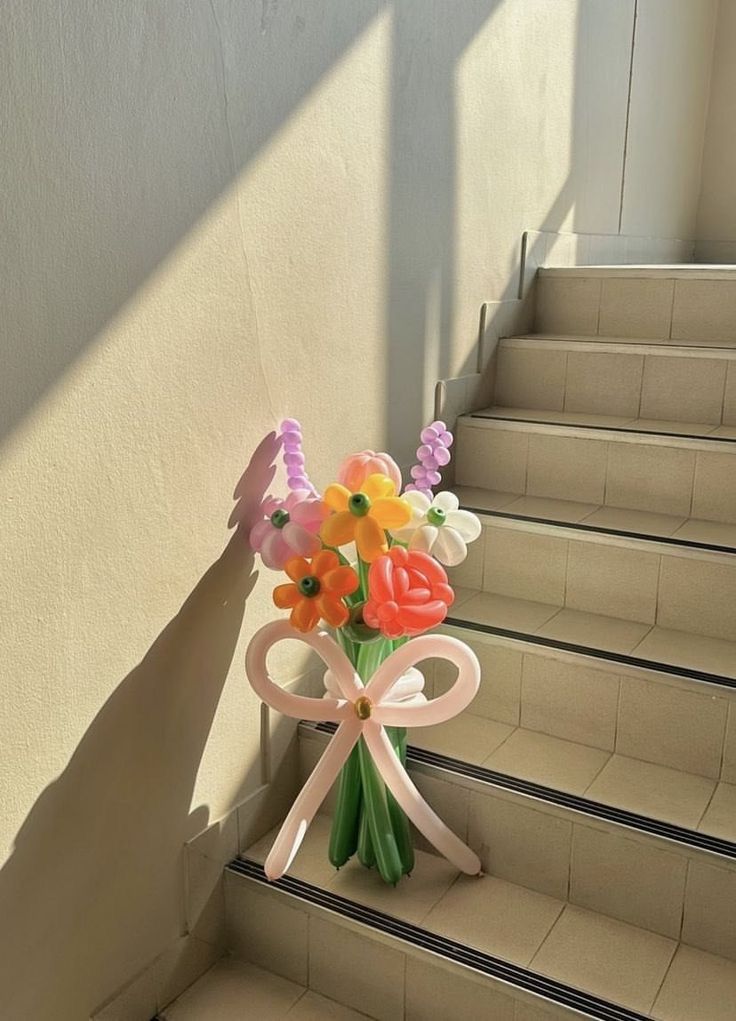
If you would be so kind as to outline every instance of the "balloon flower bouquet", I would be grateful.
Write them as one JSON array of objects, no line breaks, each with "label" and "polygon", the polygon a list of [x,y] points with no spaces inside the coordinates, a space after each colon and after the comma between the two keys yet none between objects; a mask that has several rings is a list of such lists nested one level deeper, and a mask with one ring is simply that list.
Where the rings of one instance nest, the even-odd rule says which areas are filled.
[{"label": "balloon flower bouquet", "polygon": [[[277,608],[290,611],[289,618],[267,624],[251,639],[245,663],[249,681],[262,700],[277,710],[297,718],[337,723],[336,732],[287,816],[264,865],[268,879],[277,879],[288,869],[317,810],[338,776],[339,781],[329,847],[329,860],[338,868],[355,854],[363,865],[376,868],[385,882],[395,885],[415,865],[409,819],[461,872],[480,873],[479,858],[452,833],[424,801],[406,771],[406,728],[441,723],[465,709],[479,686],[479,661],[465,644],[449,636],[424,634],[444,621],[454,596],[444,568],[461,563],[482,529],[476,516],[460,509],[453,493],[432,491],[442,481],[439,469],[449,463],[452,436],[439,420],[423,430],[411,482],[402,489],[400,470],[388,454],[365,451],[348,457],[340,467],[336,482],[319,494],[306,475],[299,422],[288,418],[280,428],[289,492],[285,499],[266,498],[261,507],[261,518],[250,532],[250,544],[268,568],[285,573],[288,580],[274,588],[273,599]],[[266,665],[267,652],[280,640],[298,638],[315,650],[327,666],[323,699],[290,694],[270,678]],[[424,678],[415,665],[430,657],[446,658],[458,668],[457,680],[447,692],[429,701],[423,693]]]}]

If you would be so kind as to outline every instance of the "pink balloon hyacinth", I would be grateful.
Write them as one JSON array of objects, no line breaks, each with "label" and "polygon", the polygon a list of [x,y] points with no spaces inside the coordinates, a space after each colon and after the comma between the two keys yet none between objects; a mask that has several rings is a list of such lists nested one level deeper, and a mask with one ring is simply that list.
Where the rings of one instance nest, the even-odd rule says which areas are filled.
[{"label": "pink balloon hyacinth", "polygon": [[328,507],[320,500],[313,498],[309,490],[294,490],[283,500],[272,497],[266,498],[261,507],[263,518],[250,532],[250,546],[260,554],[265,566],[274,570],[282,570],[287,560],[295,556],[312,557],[323,547],[318,534],[321,525],[330,512]]}]

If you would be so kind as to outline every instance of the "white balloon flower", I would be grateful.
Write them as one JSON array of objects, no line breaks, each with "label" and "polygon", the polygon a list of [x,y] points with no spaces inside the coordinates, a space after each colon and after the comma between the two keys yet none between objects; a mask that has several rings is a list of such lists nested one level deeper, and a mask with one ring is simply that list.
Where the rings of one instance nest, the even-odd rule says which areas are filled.
[{"label": "white balloon flower", "polygon": [[452,567],[461,564],[467,555],[467,544],[480,537],[482,527],[477,516],[468,511],[460,510],[458,497],[447,491],[439,493],[431,500],[421,491],[407,491],[401,497],[411,506],[412,516],[408,524],[400,529],[390,530],[394,538],[408,545],[409,549],[425,552],[433,556],[445,566]]}]

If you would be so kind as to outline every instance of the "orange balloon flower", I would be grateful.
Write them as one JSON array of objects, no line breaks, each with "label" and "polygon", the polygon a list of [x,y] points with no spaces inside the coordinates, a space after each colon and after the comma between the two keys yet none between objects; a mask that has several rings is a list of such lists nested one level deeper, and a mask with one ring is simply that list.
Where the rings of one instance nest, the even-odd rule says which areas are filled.
[{"label": "orange balloon flower", "polygon": [[389,477],[374,473],[367,478],[358,491],[351,493],[349,489],[338,483],[329,486],[324,494],[323,501],[335,512],[323,522],[320,534],[325,545],[340,547],[355,540],[360,558],[367,563],[371,563],[388,550],[388,545],[385,530],[403,527],[411,519],[411,509],[407,502],[396,496],[396,486]]},{"label": "orange balloon flower", "polygon": [[337,554],[328,550],[323,550],[314,556],[311,561],[301,557],[293,557],[286,562],[284,569],[293,584],[278,585],[273,591],[273,601],[279,609],[291,609],[290,622],[298,630],[305,633],[313,630],[322,618],[333,627],[341,627],[349,620],[349,612],[342,599],[359,588],[359,579],[355,571],[347,566],[341,566]]}]

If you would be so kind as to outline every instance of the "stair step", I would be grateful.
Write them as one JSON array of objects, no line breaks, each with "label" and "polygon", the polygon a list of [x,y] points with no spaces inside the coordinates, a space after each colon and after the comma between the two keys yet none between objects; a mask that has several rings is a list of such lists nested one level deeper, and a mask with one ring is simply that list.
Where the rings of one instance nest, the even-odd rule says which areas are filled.
[{"label": "stair step", "polygon": [[[736,347],[729,349],[596,341],[547,339],[521,337],[501,339],[497,348],[495,402],[501,408],[535,410],[554,420],[582,424],[585,415],[608,416],[610,426],[645,429],[686,434],[712,434],[720,426],[731,426],[730,434],[736,435]],[[670,428],[657,428],[658,420]]]},{"label": "stair step", "polygon": [[730,549],[726,554],[694,545],[604,533],[592,528],[481,515],[483,529],[479,540],[472,544],[464,564],[448,572],[453,586],[543,604],[546,622],[552,613],[563,610],[608,616],[635,625],[635,630],[627,629],[627,633],[644,638],[651,627],[691,634],[729,641],[736,635],[736,558]]},{"label": "stair step", "polygon": [[[736,426],[710,423],[686,422],[673,420],[632,418],[579,411],[560,411],[542,409],[496,406],[473,413],[473,418],[577,428],[587,431],[617,432],[631,434],[634,439],[638,433],[645,440],[650,437],[658,439],[670,438],[718,441],[722,444],[732,444],[736,442]],[[730,454],[734,448],[725,445],[724,449]]]},{"label": "stair step", "polygon": [[527,497],[468,486],[456,486],[453,490],[460,500],[461,507],[486,518],[505,518],[574,528],[579,531],[589,531],[632,538],[651,539],[678,546],[729,553],[736,552],[736,524],[634,510],[541,497]]},{"label": "stair step", "polygon": [[521,496],[571,501],[601,507],[632,510],[736,525],[736,446],[728,437],[699,436],[689,437],[600,425],[600,421],[574,425],[495,417],[482,412],[460,418],[457,424],[456,484]]},{"label": "stair step", "polygon": [[241,1021],[245,1017],[267,1021],[359,1021],[367,1016],[309,990],[305,987],[251,964],[225,957],[159,1015],[160,1021]]},{"label": "stair step", "polygon": [[[327,877],[320,862],[325,858],[328,820],[317,819],[306,836],[306,846],[295,861],[293,875],[270,885],[259,866],[269,843],[268,839],[229,866],[226,876],[226,896],[229,925],[237,951],[256,961],[269,960],[292,981],[308,974],[311,986],[339,1001],[384,1019],[427,1019],[451,1017],[457,1021],[525,1021],[582,1016],[620,1021],[646,1018],[722,1021],[730,1015],[736,988],[736,962],[683,945],[677,937],[667,937],[491,875],[476,879],[459,875],[443,860],[418,851],[415,872],[395,889],[387,888],[376,874],[352,863]],[[695,968],[700,982],[691,987]]]},{"label": "stair step", "polygon": [[670,343],[730,345],[736,343],[736,275],[731,267],[681,267],[579,267],[572,269],[541,268],[536,285],[535,331],[540,333],[662,340]]},{"label": "stair step", "polygon": [[458,626],[469,625],[475,630],[531,641],[539,645],[663,673],[675,677],[689,678],[732,689],[736,686],[736,642],[599,614],[586,612],[514,597],[470,590],[456,590],[456,600],[448,623]]}]

